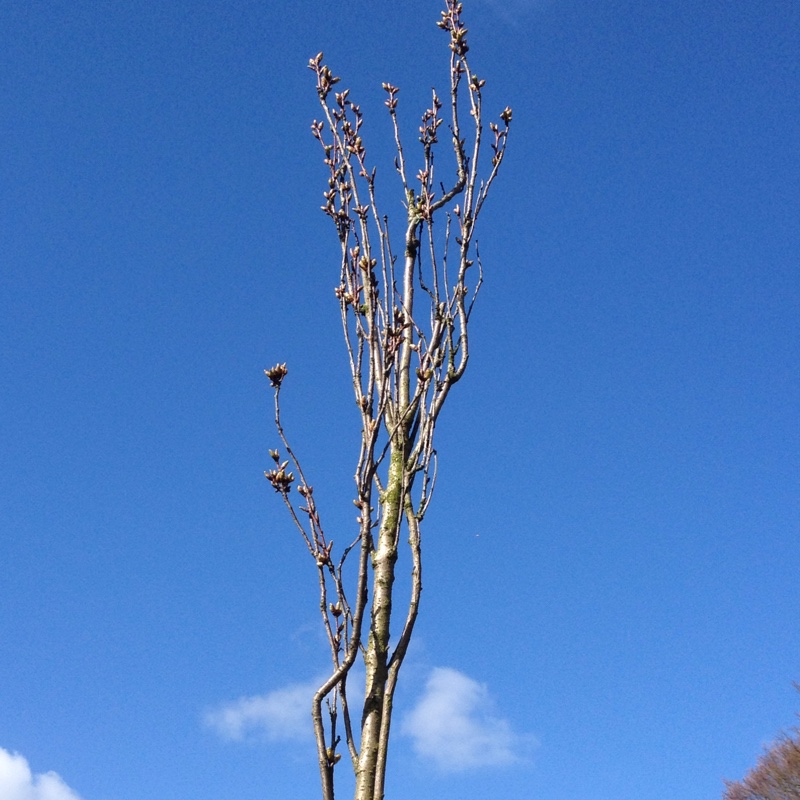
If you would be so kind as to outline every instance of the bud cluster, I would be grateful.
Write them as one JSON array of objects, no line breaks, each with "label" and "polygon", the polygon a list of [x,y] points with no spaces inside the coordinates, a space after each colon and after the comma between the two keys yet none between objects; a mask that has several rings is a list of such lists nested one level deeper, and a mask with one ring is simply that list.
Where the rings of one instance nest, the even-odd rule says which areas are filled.
[{"label": "bud cluster", "polygon": [[508,132],[512,116],[512,112],[511,108],[507,106],[499,115],[501,120],[504,124],[502,131],[499,126],[493,122],[489,122],[490,129],[494,135],[494,140],[491,144],[491,148],[493,153],[492,162],[493,167],[499,166],[504,154],[506,145]]},{"label": "bud cluster", "polygon": [[445,11],[441,12],[442,19],[436,23],[438,27],[450,33],[450,50],[457,56],[461,57],[465,56],[469,49],[466,39],[466,35],[468,31],[464,26],[461,20],[461,14],[463,10],[463,4],[454,0],[446,0],[446,7]]},{"label": "bud cluster", "polygon": [[422,124],[419,129],[420,133],[419,140],[427,150],[437,141],[437,130],[444,120],[438,118],[438,113],[442,105],[434,89],[432,100],[432,106],[423,113],[422,120]]},{"label": "bud cluster", "polygon": [[280,462],[280,456],[277,450],[270,450],[269,453],[276,465],[276,468],[264,472],[265,476],[277,492],[283,495],[288,494],[294,481],[294,474],[286,471],[289,461]]},{"label": "bud cluster", "polygon": [[277,389],[280,388],[283,379],[288,373],[288,369],[286,363],[278,364],[271,368],[264,371],[271,383],[272,387]]},{"label": "bud cluster", "polygon": [[309,60],[308,67],[315,72],[317,79],[317,91],[320,98],[324,101],[327,97],[333,86],[340,81],[339,77],[333,75],[328,67],[322,64],[323,53],[319,52],[315,57]]}]

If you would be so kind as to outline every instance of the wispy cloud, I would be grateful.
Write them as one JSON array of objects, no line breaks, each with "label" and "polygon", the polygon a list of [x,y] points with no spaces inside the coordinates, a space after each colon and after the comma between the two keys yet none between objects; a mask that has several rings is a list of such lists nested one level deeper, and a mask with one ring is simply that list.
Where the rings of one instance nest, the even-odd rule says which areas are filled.
[{"label": "wispy cloud", "polygon": [[508,721],[494,714],[492,701],[485,686],[454,669],[438,667],[433,669],[421,697],[416,705],[403,721],[401,731],[412,739],[415,752],[421,758],[432,761],[439,768],[445,771],[461,771],[477,767],[506,765],[525,760],[535,742],[532,737],[515,733]]},{"label": "wispy cloud", "polygon": [[318,686],[315,681],[301,684],[294,684],[260,695],[243,697],[206,712],[204,719],[206,726],[213,729],[224,738],[232,740],[243,740],[250,734],[264,735],[271,740],[307,738],[311,731],[311,699]]},{"label": "wispy cloud", "polygon": [[52,771],[42,774],[33,775],[26,759],[21,754],[11,753],[0,747],[0,799],[5,800],[80,800],[79,796],[67,786],[58,774]]},{"label": "wispy cloud", "polygon": [[[497,714],[487,687],[455,669],[439,667],[433,669],[415,706],[402,719],[400,733],[410,738],[415,754],[443,771],[458,772],[478,767],[501,766],[526,761],[536,743],[532,736],[515,732],[508,721]],[[311,699],[323,678],[312,681],[292,684],[260,695],[242,697],[207,711],[204,718],[205,724],[223,738],[235,741],[263,738],[270,740],[308,740],[312,732],[310,713]],[[363,684],[363,674],[351,676],[354,687]]]}]

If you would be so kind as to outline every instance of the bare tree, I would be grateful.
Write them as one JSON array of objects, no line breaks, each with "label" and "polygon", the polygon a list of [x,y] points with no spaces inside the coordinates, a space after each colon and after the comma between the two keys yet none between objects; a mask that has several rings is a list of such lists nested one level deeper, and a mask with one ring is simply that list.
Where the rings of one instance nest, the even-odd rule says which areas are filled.
[{"label": "bare tree", "polygon": [[[739,782],[726,781],[726,789],[722,800],[800,800],[800,729],[795,728],[790,733],[782,735],[762,754],[754,768]],[[795,684],[796,689],[800,690],[800,684]]]},{"label": "bare tree", "polygon": [[[270,451],[275,466],[265,475],[280,495],[317,568],[321,619],[330,648],[332,671],[313,697],[312,713],[324,800],[333,800],[335,768],[341,758],[340,741],[355,771],[355,800],[383,799],[394,692],[418,614],[422,584],[421,526],[433,494],[437,470],[434,429],[452,387],[463,377],[469,357],[468,326],[484,273],[475,236],[476,223],[505,155],[512,110],[506,107],[484,131],[482,90],[485,82],[471,71],[461,2],[447,0],[438,25],[449,36],[449,89],[444,103],[435,92],[419,126],[421,165],[414,175],[408,166],[397,115],[399,88],[382,84],[394,133],[395,163],[406,209],[400,251],[393,245],[388,217],[380,210],[376,196],[376,169],[370,165],[362,135],[362,110],[349,98],[349,90],[334,91],[339,80],[324,63],[322,52],[310,60],[323,116],[310,127],[322,147],[328,178],[322,209],[333,222],[340,249],[339,285],[335,287],[360,423],[360,449],[355,471],[356,526],[351,541],[337,554],[324,529],[311,484],[287,438],[281,420],[280,391],[288,369],[282,363],[266,371],[275,396],[275,422],[282,448]],[[404,595],[409,598],[395,636],[389,636],[394,608],[396,567],[403,537],[408,543],[411,569]],[[354,721],[348,697],[348,675],[360,656],[367,679],[359,720]],[[441,145],[451,164],[439,165]],[[445,120],[447,134],[439,138]]]}]

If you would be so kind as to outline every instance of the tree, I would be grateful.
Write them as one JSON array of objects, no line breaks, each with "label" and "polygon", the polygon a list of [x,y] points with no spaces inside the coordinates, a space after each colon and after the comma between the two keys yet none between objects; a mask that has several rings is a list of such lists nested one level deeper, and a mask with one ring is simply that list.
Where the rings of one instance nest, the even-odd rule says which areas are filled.
[{"label": "tree", "polygon": [[[754,768],[739,782],[726,781],[726,789],[722,800],[800,800],[800,729],[795,729],[788,734],[784,734],[778,739],[762,754]],[[800,691],[800,685],[795,685]]]},{"label": "tree", "polygon": [[[422,584],[422,525],[436,482],[435,426],[452,388],[464,376],[469,356],[468,328],[475,300],[484,276],[475,232],[478,218],[505,155],[512,110],[506,107],[484,133],[482,95],[485,82],[470,70],[461,2],[447,0],[437,26],[449,35],[450,67],[446,109],[435,91],[420,124],[421,166],[413,177],[406,159],[397,113],[399,88],[383,83],[394,135],[395,163],[407,213],[402,223],[402,250],[395,250],[388,218],[380,211],[376,197],[376,169],[370,165],[361,135],[362,111],[349,97],[349,90],[334,91],[339,81],[319,54],[310,60],[323,117],[310,126],[322,149],[328,175],[322,210],[333,222],[339,246],[340,272],[336,289],[360,426],[360,450],[355,471],[356,530],[352,540],[337,554],[325,532],[312,485],[288,439],[281,421],[280,392],[288,371],[284,363],[265,371],[274,389],[275,424],[282,447],[269,451],[275,465],[265,475],[283,500],[318,570],[320,615],[330,649],[332,670],[313,697],[312,708],[323,800],[332,800],[341,739],[355,775],[355,800],[383,799],[394,692],[419,611]],[[410,555],[408,602],[397,634],[390,633],[396,598],[396,568],[404,532]],[[349,700],[348,675],[360,656],[367,677],[360,720],[354,721]],[[440,128],[445,121],[447,117],[446,151],[453,150],[449,178],[439,178]],[[487,140],[491,152],[484,166]]]}]

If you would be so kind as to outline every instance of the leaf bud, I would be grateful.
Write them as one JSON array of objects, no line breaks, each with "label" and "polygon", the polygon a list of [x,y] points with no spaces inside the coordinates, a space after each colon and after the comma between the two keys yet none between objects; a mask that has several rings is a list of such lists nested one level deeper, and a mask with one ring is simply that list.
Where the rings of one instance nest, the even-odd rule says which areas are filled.
[{"label": "leaf bud", "polygon": [[286,362],[282,364],[278,364],[271,368],[264,371],[266,375],[269,379],[273,388],[279,388],[283,379],[288,373]]}]

